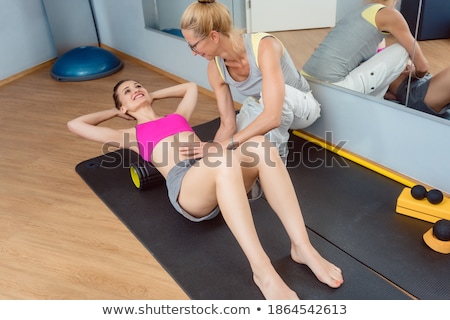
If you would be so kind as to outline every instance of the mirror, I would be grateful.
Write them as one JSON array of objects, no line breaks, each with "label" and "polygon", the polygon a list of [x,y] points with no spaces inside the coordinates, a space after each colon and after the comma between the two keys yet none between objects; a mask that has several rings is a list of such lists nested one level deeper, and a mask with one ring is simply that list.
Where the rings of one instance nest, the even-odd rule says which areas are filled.
[{"label": "mirror", "polygon": [[[410,26],[411,33],[417,37],[418,42],[430,64],[430,73],[435,74],[448,67],[444,57],[450,49],[450,42],[442,39],[450,38],[450,26],[437,28],[433,25],[432,30],[426,30],[427,27],[420,18],[426,14],[422,0],[411,0],[405,1],[402,7],[402,0],[398,0],[396,7],[404,16]],[[186,7],[195,0],[142,0],[146,27],[164,32],[170,36],[183,37],[179,28],[179,20]],[[299,70],[332,28],[326,28],[279,31],[266,30],[279,38],[287,48],[295,64]],[[217,0],[230,8],[235,26],[242,29],[246,29],[248,16],[245,11],[249,0]],[[365,0],[336,0],[336,21],[353,8],[362,4]],[[385,39],[388,46],[396,40],[389,36]],[[438,5],[450,7],[450,1]],[[450,14],[447,13],[446,23],[448,26],[450,19]],[[450,120],[450,110],[443,117]],[[426,3],[438,2],[441,0],[433,0]],[[437,21],[433,18],[432,22],[435,26]],[[430,39],[436,41],[421,41]],[[450,12],[450,9],[442,12]]]},{"label": "mirror", "polygon": [[[144,13],[145,27],[167,33],[172,36],[183,37],[179,29],[180,19],[184,11],[194,0],[142,0],[143,12]],[[245,8],[246,0],[217,0],[228,7],[232,13],[235,26],[242,29],[245,29],[246,18],[245,17]]]}]

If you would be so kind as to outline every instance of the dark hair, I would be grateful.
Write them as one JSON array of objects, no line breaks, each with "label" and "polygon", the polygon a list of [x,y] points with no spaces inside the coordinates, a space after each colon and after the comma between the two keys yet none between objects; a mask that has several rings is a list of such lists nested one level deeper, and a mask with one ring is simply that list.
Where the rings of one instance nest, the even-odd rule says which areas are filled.
[{"label": "dark hair", "polygon": [[115,106],[119,110],[122,105],[122,103],[119,98],[117,91],[119,86],[125,82],[129,81],[133,81],[130,79],[125,79],[121,80],[117,83],[116,84],[113,89],[113,97],[115,105]]}]

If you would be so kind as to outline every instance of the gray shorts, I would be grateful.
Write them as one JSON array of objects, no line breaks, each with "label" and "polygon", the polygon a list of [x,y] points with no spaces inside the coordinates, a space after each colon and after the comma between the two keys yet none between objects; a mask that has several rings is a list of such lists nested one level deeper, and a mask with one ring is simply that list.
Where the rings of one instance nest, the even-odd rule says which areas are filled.
[{"label": "gray shorts", "polygon": [[[424,112],[435,115],[441,115],[445,113],[449,109],[450,105],[445,106],[440,113],[436,112],[427,105],[424,101],[427,92],[429,87],[431,76],[432,75],[428,74],[420,79],[411,79],[409,94],[408,103],[408,107]],[[401,84],[398,89],[397,97],[402,104],[406,104],[407,92],[408,78],[406,78]]]},{"label": "gray shorts", "polygon": [[168,174],[166,178],[166,184],[168,192],[169,199],[174,208],[182,215],[189,220],[195,222],[200,222],[205,220],[209,220],[217,216],[221,212],[218,206],[212,212],[205,216],[200,218],[195,217],[191,215],[182,208],[178,202],[178,198],[181,187],[182,181],[187,171],[198,162],[199,159],[187,159],[180,162],[171,169]]}]

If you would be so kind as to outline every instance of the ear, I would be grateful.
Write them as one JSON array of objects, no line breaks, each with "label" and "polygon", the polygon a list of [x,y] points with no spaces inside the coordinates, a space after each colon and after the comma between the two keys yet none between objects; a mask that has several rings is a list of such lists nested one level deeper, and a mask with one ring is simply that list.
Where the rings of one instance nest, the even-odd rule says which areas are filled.
[{"label": "ear", "polygon": [[119,107],[121,108],[119,109],[121,113],[126,114],[127,114],[127,110],[123,105]]},{"label": "ear", "polygon": [[211,40],[212,40],[217,43],[219,41],[220,37],[220,33],[218,31],[214,30],[213,29],[210,33],[210,36]]}]

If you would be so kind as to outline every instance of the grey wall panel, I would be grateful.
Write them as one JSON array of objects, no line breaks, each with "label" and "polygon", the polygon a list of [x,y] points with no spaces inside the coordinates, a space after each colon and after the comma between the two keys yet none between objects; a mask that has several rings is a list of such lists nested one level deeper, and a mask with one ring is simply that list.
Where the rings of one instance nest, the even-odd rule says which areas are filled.
[{"label": "grey wall panel", "polygon": [[43,0],[56,49],[59,55],[71,49],[81,46],[94,45],[98,45],[98,42],[94,19],[90,5],[89,0]]}]

